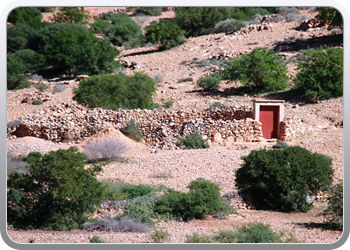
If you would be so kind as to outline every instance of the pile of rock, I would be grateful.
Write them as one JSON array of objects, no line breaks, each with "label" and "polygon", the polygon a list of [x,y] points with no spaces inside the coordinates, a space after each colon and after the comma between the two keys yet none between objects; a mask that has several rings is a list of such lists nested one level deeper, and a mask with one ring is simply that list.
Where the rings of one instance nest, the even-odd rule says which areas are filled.
[{"label": "pile of rock", "polygon": [[24,99],[22,99],[21,103],[31,103],[35,100],[40,100],[44,102],[49,101],[52,99],[53,95],[48,93],[46,93],[39,91],[35,91],[37,92],[31,92],[24,95]]},{"label": "pile of rock", "polygon": [[272,24],[268,23],[264,23],[260,24],[252,24],[245,27],[236,32],[232,32],[231,34],[236,35],[243,35],[258,31],[271,30],[272,30],[273,26]]},{"label": "pile of rock", "polygon": [[292,117],[285,117],[283,121],[281,121],[280,126],[280,134],[279,139],[282,141],[291,141],[298,136],[304,133],[305,129],[302,122],[300,118],[296,116]]},{"label": "pile of rock", "polygon": [[306,31],[311,28],[316,28],[320,25],[321,21],[317,19],[314,18],[309,20],[304,20],[300,25],[300,26],[295,29],[298,30]]},{"label": "pile of rock", "polygon": [[120,62],[125,68],[129,68],[133,70],[135,69],[139,69],[141,66],[142,65],[138,62],[133,61],[129,61],[125,59],[122,58],[120,61]]}]

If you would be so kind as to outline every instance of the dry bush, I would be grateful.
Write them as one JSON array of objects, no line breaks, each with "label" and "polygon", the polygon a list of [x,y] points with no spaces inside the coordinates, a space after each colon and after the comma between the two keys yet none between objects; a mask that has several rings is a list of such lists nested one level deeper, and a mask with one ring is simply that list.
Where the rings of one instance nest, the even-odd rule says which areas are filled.
[{"label": "dry bush", "polygon": [[101,160],[108,160],[113,159],[117,157],[120,157],[122,153],[125,153],[128,149],[127,145],[124,143],[118,140],[110,138],[109,139],[105,138],[101,138],[99,139],[88,142],[84,148],[84,154],[86,155],[87,159],[91,161]]},{"label": "dry bush", "polygon": [[108,217],[99,219],[95,222],[89,222],[85,223],[83,228],[84,230],[93,231],[104,231],[125,232],[146,232],[148,229],[148,224],[144,223],[143,223],[138,219],[132,219],[125,216],[124,216],[117,218],[118,219]]}]

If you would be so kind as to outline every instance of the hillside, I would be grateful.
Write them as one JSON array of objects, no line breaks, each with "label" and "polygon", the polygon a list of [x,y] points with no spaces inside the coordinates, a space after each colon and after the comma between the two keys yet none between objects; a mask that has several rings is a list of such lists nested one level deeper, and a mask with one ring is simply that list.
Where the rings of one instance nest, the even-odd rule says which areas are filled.
[{"label": "hillside", "polygon": [[[152,77],[160,74],[165,81],[157,84],[157,91],[153,98],[158,104],[172,99],[173,105],[169,110],[204,110],[210,107],[213,103],[218,102],[226,106],[251,106],[254,99],[277,99],[285,100],[285,117],[299,117],[305,130],[303,134],[288,143],[290,145],[299,145],[311,151],[328,155],[333,159],[332,166],[335,172],[335,183],[343,179],[343,97],[311,104],[303,103],[289,95],[288,91],[279,93],[250,96],[240,91],[238,82],[222,83],[219,89],[211,92],[204,92],[195,86],[197,79],[211,73],[217,67],[208,63],[208,59],[215,57],[224,58],[234,57],[245,54],[258,47],[266,47],[282,54],[287,62],[290,76],[296,75],[296,66],[291,59],[296,58],[300,49],[316,48],[330,43],[329,37],[333,33],[325,28],[312,28],[306,31],[298,31],[299,22],[275,22],[266,30],[261,31],[244,29],[236,34],[216,34],[187,39],[186,43],[167,51],[159,51],[154,47],[147,47],[121,51],[121,60],[138,65],[136,69],[127,68],[125,73],[143,72]],[[238,169],[243,161],[240,156],[248,155],[251,150],[262,148],[272,148],[274,141],[251,142],[235,142],[218,139],[210,142],[210,148],[201,150],[160,150],[132,141],[119,132],[111,129],[104,133],[127,142],[130,150],[124,155],[130,160],[126,163],[114,162],[104,166],[104,171],[96,178],[114,181],[122,181],[134,184],[161,184],[179,191],[187,191],[186,187],[191,181],[201,177],[220,184],[221,194],[228,195],[234,192],[234,170]],[[171,235],[170,243],[184,243],[186,234],[199,233],[211,234],[212,230],[227,229],[250,222],[259,221],[270,224],[272,229],[276,231],[284,230],[292,233],[301,241],[308,243],[331,243],[338,240],[342,232],[323,229],[321,225],[324,219],[321,213],[326,205],[320,193],[314,208],[306,213],[287,213],[255,210],[237,198],[230,198],[231,205],[237,208],[238,214],[233,214],[222,220],[209,217],[203,220],[193,220],[189,222],[179,222],[175,221],[158,223],[155,228],[165,228]],[[73,99],[73,90],[79,86],[79,80],[62,78],[54,81],[46,78],[44,82],[49,87],[44,93],[50,98],[42,105],[21,102],[24,98],[38,95],[35,87],[7,92],[7,123],[31,114],[48,115],[51,106],[78,105]],[[35,243],[88,243],[92,235],[97,235],[104,241],[114,243],[138,243],[150,241],[149,233],[90,232],[85,230],[78,230],[57,232],[36,230],[17,230],[9,227],[8,234],[15,242],[27,243],[29,239],[35,239]],[[33,151],[43,152],[76,146],[81,150],[86,142],[92,138],[87,138],[82,143],[70,142],[57,143],[29,136],[25,137],[8,139],[7,144],[8,152],[23,154]],[[111,9],[88,7],[92,17]],[[54,85],[60,83],[66,87],[65,91],[53,94]],[[174,12],[170,11],[162,14],[161,18],[169,18],[174,16]],[[314,12],[305,9],[300,15],[315,16]],[[193,81],[179,83],[178,80],[192,76]],[[144,25],[157,18],[142,19]],[[160,175],[167,176],[160,179]]]}]

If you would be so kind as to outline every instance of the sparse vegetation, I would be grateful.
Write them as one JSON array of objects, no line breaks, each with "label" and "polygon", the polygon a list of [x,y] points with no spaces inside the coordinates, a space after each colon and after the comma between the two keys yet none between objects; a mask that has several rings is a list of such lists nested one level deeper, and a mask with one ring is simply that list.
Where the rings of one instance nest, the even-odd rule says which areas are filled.
[{"label": "sparse vegetation", "polygon": [[121,130],[124,134],[133,139],[137,141],[141,141],[143,138],[142,132],[139,127],[139,126],[134,120],[130,120],[126,127]]},{"label": "sparse vegetation", "polygon": [[129,218],[126,216],[121,216],[123,217],[114,218],[110,218],[106,217],[102,218],[98,218],[97,221],[93,222],[86,222],[83,227],[85,230],[92,231],[103,231],[124,232],[146,232],[148,229],[149,225],[145,223],[143,223],[138,219],[133,218]]},{"label": "sparse vegetation", "polygon": [[193,80],[193,78],[191,77],[187,77],[185,78],[180,79],[179,78],[178,83],[187,82],[192,82]]},{"label": "sparse vegetation", "polygon": [[214,32],[217,33],[221,33],[221,32],[229,34],[240,30],[241,28],[245,27],[247,23],[244,22],[239,20],[233,19],[227,19],[216,24],[214,28]]},{"label": "sparse vegetation", "polygon": [[178,146],[179,145],[184,147],[184,149],[196,149],[209,148],[209,145],[206,140],[204,140],[200,134],[196,132],[189,135],[185,138],[179,138],[178,142]]},{"label": "sparse vegetation", "polygon": [[100,239],[97,235],[94,235],[93,237],[89,239],[90,243],[106,243],[104,241]]},{"label": "sparse vegetation", "polygon": [[64,22],[71,23],[85,23],[89,21],[90,17],[90,16],[89,12],[84,9],[84,7],[60,7],[58,11],[54,13],[51,19],[52,24],[53,23],[66,23]]},{"label": "sparse vegetation", "polygon": [[186,235],[187,240],[186,243],[299,243],[297,239],[291,234],[286,237],[283,232],[277,233],[273,232],[269,224],[264,224],[259,222],[244,224],[240,227],[236,227],[234,230],[222,229],[214,233],[214,235],[209,235],[193,233],[192,235]]},{"label": "sparse vegetation", "polygon": [[164,243],[168,241],[171,235],[170,234],[168,231],[161,228],[162,229],[154,229],[152,233],[150,235],[151,238],[154,243]]}]

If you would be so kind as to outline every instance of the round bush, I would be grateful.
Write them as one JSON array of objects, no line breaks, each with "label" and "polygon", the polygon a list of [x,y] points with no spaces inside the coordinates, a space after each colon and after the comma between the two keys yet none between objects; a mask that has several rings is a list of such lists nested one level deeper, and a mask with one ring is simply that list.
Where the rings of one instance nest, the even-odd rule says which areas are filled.
[{"label": "round bush", "polygon": [[7,59],[7,89],[10,90],[18,89],[27,88],[31,86],[30,82],[28,81],[29,77],[28,76],[23,74],[26,70],[26,68],[21,62],[16,59],[16,57],[10,56]]},{"label": "round bush", "polygon": [[7,53],[11,53],[20,50],[28,48],[29,45],[33,40],[38,31],[32,27],[27,24],[23,23],[18,23],[18,24],[10,26],[7,30]]},{"label": "round bush", "polygon": [[243,85],[247,85],[251,90],[253,89],[259,92],[268,92],[273,91],[282,90],[288,87],[288,75],[287,77],[288,68],[280,62],[281,56],[277,55],[273,51],[266,48],[256,48],[248,54],[242,55],[240,59],[235,59],[234,61],[229,63],[229,67],[226,69],[227,75],[228,80],[236,80],[240,81]]},{"label": "round bush", "polygon": [[75,94],[74,99],[80,103],[92,107],[102,107],[106,109],[117,109],[121,108],[140,109],[153,109],[157,105],[153,102],[152,97],[156,90],[154,79],[149,76],[148,75],[136,72],[133,76],[128,76],[122,73],[111,75],[107,74],[103,75],[92,76],[81,81],[78,89],[73,90]]},{"label": "round bush", "polygon": [[176,23],[171,22],[164,20],[162,20],[158,23],[152,23],[144,29],[146,30],[145,36],[146,42],[150,42],[151,43],[156,44],[160,42],[162,48],[167,50],[180,45],[186,42],[187,41],[183,38],[184,33]]},{"label": "round bush", "polygon": [[37,70],[40,69],[40,68],[37,62],[38,54],[34,51],[30,49],[21,49],[23,50],[19,50],[14,53],[8,55],[8,59],[9,57],[13,57],[20,62],[25,66],[25,71],[23,72],[32,72]]},{"label": "round bush", "polygon": [[298,63],[298,72],[295,79],[295,87],[297,95],[301,97],[304,97],[312,101],[315,100],[321,100],[343,96],[343,48],[329,48],[327,49],[311,49],[304,51],[305,55]]},{"label": "round bush", "polygon": [[102,39],[96,38],[94,34],[85,28],[76,28],[81,25],[65,23],[65,25],[54,24],[57,29],[47,29],[39,34],[39,53],[41,57],[43,65],[51,65],[62,73],[66,73],[75,75],[82,74],[92,75],[102,73],[111,73],[116,68],[117,64],[115,58],[120,52],[110,45],[110,42],[106,39]]},{"label": "round bush", "polygon": [[219,85],[221,81],[218,77],[210,75],[211,76],[202,77],[197,80],[197,86],[203,88],[204,90],[208,90],[215,89],[219,88]]},{"label": "round bush", "polygon": [[312,203],[308,203],[304,200],[307,194],[314,194],[321,190],[327,190],[333,180],[333,170],[331,166],[332,160],[328,156],[316,153],[312,154],[307,150],[298,146],[292,146],[281,149],[274,149],[268,150],[264,149],[258,150],[254,150],[245,158],[241,168],[236,171],[236,186],[240,193],[247,193],[252,199],[253,205],[259,209],[269,209],[287,212],[305,212],[312,207]]},{"label": "round bush", "polygon": [[19,7],[11,11],[8,17],[7,21],[13,24],[17,24],[22,23],[26,24],[36,29],[38,29],[42,28],[44,24],[42,22],[43,15],[42,14],[37,8],[31,7]]},{"label": "round bush", "polygon": [[196,180],[191,182],[189,186],[190,192],[186,193],[170,190],[157,200],[154,209],[155,213],[166,215],[171,215],[175,218],[180,219],[187,221],[196,218],[201,219],[207,214],[213,214],[223,209],[223,203],[220,196],[220,188],[215,184],[205,180]]}]

